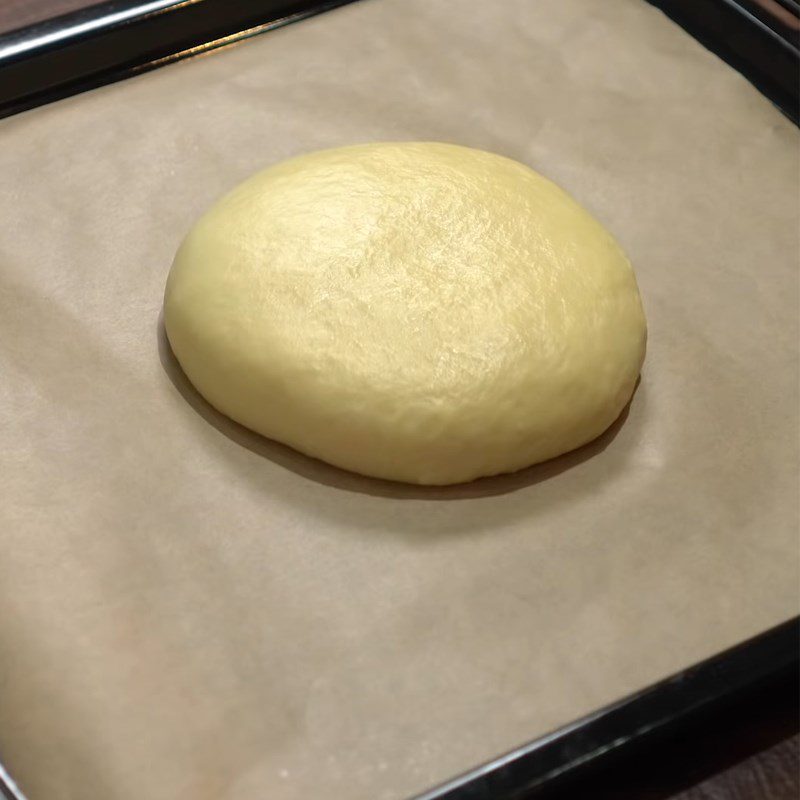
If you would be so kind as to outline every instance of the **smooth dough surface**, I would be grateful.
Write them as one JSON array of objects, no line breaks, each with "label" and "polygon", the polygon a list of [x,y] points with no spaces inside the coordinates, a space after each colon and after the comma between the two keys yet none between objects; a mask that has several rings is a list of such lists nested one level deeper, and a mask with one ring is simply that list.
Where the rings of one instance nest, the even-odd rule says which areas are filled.
[{"label": "smooth dough surface", "polygon": [[177,252],[165,290],[165,325],[172,349],[191,382],[214,407],[247,427],[325,461],[370,476],[424,484],[448,484],[515,470],[558,455],[596,438],[616,419],[630,398],[645,355],[646,326],[633,269],[612,236],[565,192],[527,166],[497,155],[453,145],[433,143],[379,143],[316,152],[271,166],[235,188],[196,223]]}]

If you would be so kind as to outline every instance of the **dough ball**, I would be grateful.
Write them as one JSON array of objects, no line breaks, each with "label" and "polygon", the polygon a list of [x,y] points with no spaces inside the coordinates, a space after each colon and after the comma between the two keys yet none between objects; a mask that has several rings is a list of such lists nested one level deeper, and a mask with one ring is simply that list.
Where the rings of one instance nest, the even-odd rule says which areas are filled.
[{"label": "dough ball", "polygon": [[522,164],[497,155],[453,145],[433,143],[377,143],[316,152],[274,165],[239,185],[196,223],[177,252],[166,287],[165,324],[172,349],[191,382],[214,407],[248,428],[332,464],[370,476],[422,484],[449,484],[519,469],[574,449],[598,436],[616,419],[632,395],[645,353],[646,326],[635,278],[628,260],[609,233],[559,187]]}]

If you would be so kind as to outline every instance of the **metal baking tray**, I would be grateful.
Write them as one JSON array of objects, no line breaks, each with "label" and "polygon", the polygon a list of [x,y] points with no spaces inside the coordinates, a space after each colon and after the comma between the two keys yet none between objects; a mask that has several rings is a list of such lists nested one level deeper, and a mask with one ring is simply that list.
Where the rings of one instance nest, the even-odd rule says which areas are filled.
[{"label": "metal baking tray", "polygon": [[[719,722],[731,710],[754,703],[760,708],[796,706],[800,649],[800,618],[796,618],[627,698],[505,754],[419,796],[419,800],[481,800],[548,796],[577,789],[582,782],[629,763],[633,755],[640,759],[677,737],[690,740],[724,733]],[[322,2],[274,0],[154,0],[113,0],[0,36],[0,116],[7,116],[249,37],[349,2],[345,0]],[[800,119],[800,33],[786,21],[799,16],[800,6],[793,0],[777,0],[786,14],[769,13],[761,4],[745,0],[653,0],[660,9],[744,75],[796,124]],[[24,792],[0,766],[0,792],[10,800],[21,800]]]}]

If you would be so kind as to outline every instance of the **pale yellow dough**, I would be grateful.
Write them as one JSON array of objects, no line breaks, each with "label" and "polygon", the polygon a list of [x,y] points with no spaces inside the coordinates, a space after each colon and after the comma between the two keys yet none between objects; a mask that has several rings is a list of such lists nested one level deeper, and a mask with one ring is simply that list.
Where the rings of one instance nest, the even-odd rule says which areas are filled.
[{"label": "pale yellow dough", "polygon": [[615,420],[631,397],[645,354],[646,326],[633,269],[612,236],[560,188],[522,164],[482,151],[437,143],[387,143],[354,146],[308,154],[267,168],[233,190],[196,223],[178,251],[166,287],[165,326],[173,351],[194,386],[215,408],[249,428],[333,464],[371,476],[423,484],[448,484],[515,470],[571,450],[597,437]]}]

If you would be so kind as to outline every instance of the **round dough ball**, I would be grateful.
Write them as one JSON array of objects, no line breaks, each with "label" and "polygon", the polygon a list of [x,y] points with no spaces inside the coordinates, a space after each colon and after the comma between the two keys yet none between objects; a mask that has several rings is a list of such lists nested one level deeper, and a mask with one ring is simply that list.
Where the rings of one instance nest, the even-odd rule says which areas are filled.
[{"label": "round dough ball", "polygon": [[433,143],[377,143],[317,152],[273,165],[235,188],[197,222],[179,249],[166,286],[165,325],[173,351],[191,382],[214,407],[248,428],[338,466],[370,476],[422,484],[449,484],[519,469],[576,448],[598,436],[616,419],[632,395],[645,353],[646,325],[632,266],[608,232],[561,189],[526,166],[497,155],[453,145]]}]

